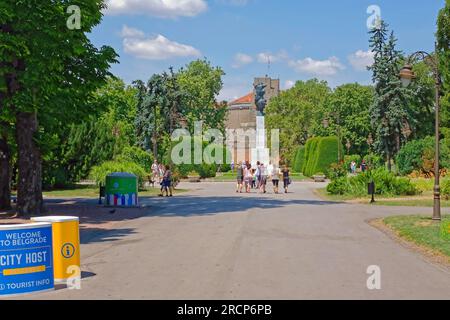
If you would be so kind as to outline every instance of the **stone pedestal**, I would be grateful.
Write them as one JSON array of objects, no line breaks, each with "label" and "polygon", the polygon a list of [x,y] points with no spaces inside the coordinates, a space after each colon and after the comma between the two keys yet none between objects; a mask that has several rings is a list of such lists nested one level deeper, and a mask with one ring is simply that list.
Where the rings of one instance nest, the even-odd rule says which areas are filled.
[{"label": "stone pedestal", "polygon": [[266,141],[265,116],[259,116],[257,117],[256,140],[256,147],[252,151],[252,166],[256,166],[257,161],[263,163],[267,166],[270,161],[270,152],[267,146]]}]

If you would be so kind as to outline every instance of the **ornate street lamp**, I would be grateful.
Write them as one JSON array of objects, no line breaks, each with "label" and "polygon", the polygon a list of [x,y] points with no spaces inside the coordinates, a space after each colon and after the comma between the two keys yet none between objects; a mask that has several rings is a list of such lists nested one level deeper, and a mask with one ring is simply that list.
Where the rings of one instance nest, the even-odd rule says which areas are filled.
[{"label": "ornate street lamp", "polygon": [[419,51],[412,54],[409,58],[406,65],[402,69],[399,75],[403,85],[405,87],[409,86],[416,76],[412,68],[412,64],[414,61],[421,60],[430,66],[433,72],[435,79],[435,94],[436,104],[435,111],[436,115],[435,124],[435,174],[434,197],[434,201],[433,220],[440,221],[441,219],[441,207],[440,176],[440,165],[439,161],[440,151],[440,132],[439,128],[440,124],[440,120],[439,116],[440,110],[440,100],[441,76],[439,70],[439,64],[438,60],[435,56],[423,51]]}]

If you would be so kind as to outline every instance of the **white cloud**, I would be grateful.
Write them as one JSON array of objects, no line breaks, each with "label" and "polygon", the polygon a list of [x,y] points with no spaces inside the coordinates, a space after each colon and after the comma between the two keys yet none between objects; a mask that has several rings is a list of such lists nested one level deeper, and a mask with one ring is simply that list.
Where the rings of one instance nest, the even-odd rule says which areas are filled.
[{"label": "white cloud", "polygon": [[332,57],[326,60],[315,60],[309,57],[303,60],[291,61],[290,60],[289,65],[293,68],[298,72],[302,72],[318,76],[331,76],[335,75],[339,71],[345,69],[344,65],[340,63],[339,59],[336,57]]},{"label": "white cloud", "polygon": [[234,58],[234,61],[232,67],[235,68],[239,68],[243,66],[247,65],[253,62],[253,57],[252,57],[249,55],[241,53],[237,53]]},{"label": "white cloud", "polygon": [[122,30],[123,43],[124,51],[127,53],[140,58],[152,60],[164,60],[179,57],[190,57],[188,56],[196,57],[201,56],[200,51],[191,46],[172,41],[160,34],[153,38],[146,38],[144,32],[140,30],[124,26]]},{"label": "white cloud", "polygon": [[358,51],[350,55],[349,54],[348,60],[355,70],[360,71],[366,71],[368,67],[373,65],[374,61],[374,54],[375,53],[370,50],[366,51],[358,50]]},{"label": "white cloud", "polygon": [[190,17],[195,16],[207,10],[208,6],[206,0],[107,0],[106,2],[107,6],[106,13],[111,15],[130,14],[141,14],[155,16],[163,18],[175,18],[181,16],[185,16]]},{"label": "white cloud", "polygon": [[145,33],[143,31],[133,28],[124,25],[120,34],[122,38],[143,38],[145,37]]},{"label": "white cloud", "polygon": [[288,58],[288,55],[286,51],[281,50],[281,51],[276,54],[273,54],[269,52],[263,52],[258,54],[257,57],[257,61],[260,63],[266,64],[270,61],[272,63],[280,61],[285,60]]}]

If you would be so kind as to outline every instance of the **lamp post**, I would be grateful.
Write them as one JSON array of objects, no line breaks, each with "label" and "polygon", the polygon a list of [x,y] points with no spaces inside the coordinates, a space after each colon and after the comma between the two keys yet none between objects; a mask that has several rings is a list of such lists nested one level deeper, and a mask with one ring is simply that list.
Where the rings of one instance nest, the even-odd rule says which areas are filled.
[{"label": "lamp post", "polygon": [[431,67],[435,80],[435,94],[436,104],[435,111],[436,115],[435,124],[435,174],[434,197],[434,201],[433,220],[440,221],[441,219],[441,203],[440,180],[440,165],[439,161],[440,153],[440,128],[439,130],[440,122],[440,98],[441,78],[439,70],[439,63],[436,57],[424,51],[419,51],[412,54],[409,58],[406,65],[402,69],[400,72],[400,76],[403,86],[407,87],[416,77],[416,76],[412,69],[412,63],[417,60],[422,60]]}]

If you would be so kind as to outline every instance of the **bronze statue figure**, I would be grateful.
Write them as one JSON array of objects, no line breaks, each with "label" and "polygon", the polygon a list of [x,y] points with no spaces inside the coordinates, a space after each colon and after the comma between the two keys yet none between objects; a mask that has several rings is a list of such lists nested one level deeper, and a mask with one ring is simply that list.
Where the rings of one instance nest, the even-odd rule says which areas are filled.
[{"label": "bronze statue figure", "polygon": [[267,102],[266,98],[265,100],[265,96],[266,90],[265,92],[266,85],[262,83],[260,83],[255,86],[255,103],[257,108],[258,114],[258,116],[264,116],[264,112]]}]

